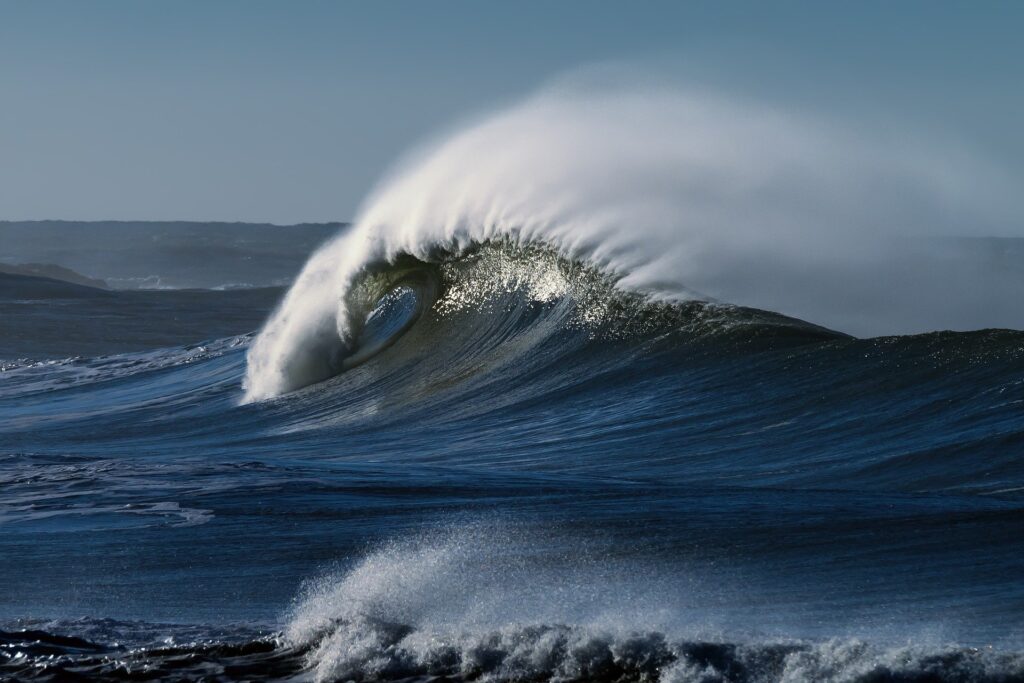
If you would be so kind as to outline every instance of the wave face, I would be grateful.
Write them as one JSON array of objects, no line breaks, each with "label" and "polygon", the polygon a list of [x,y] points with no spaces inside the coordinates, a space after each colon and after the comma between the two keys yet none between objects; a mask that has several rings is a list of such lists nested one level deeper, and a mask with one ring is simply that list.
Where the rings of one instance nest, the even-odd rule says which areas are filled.
[{"label": "wave face", "polygon": [[849,133],[811,118],[745,102],[671,90],[563,88],[550,90],[429,146],[400,165],[366,203],[353,227],[315,254],[252,347],[246,384],[248,401],[276,396],[331,376],[349,352],[364,311],[351,292],[361,279],[408,257],[437,264],[493,241],[546,247],[563,259],[593,268],[612,278],[619,289],[659,301],[716,300],[776,311],[853,333],[886,334],[1015,325],[1021,321],[1020,272],[985,265],[950,262],[948,245],[927,240],[931,236],[1004,229],[1008,220],[1019,222],[1020,212],[991,196],[1000,182],[993,173],[962,158]]}]

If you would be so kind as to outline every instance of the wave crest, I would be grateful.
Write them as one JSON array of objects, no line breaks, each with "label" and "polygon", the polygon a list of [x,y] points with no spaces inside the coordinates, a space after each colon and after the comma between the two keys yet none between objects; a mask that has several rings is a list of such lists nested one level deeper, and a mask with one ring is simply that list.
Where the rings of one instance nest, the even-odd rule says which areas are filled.
[{"label": "wave crest", "polygon": [[963,188],[977,186],[985,173],[929,153],[877,143],[775,108],[676,90],[584,90],[559,87],[469,127],[411,156],[368,198],[353,227],[313,256],[252,347],[245,386],[247,401],[272,397],[331,376],[350,352],[362,317],[352,306],[351,290],[362,277],[410,259],[433,264],[497,241],[525,247],[541,245],[569,262],[597,270],[613,279],[616,288],[660,303],[712,299],[777,311],[841,329],[846,323],[864,326],[864,305],[882,309],[889,301],[888,320],[948,319],[959,314],[942,286],[949,279],[922,269],[921,296],[893,297],[891,288],[906,281],[904,258],[894,256],[891,233],[923,235],[955,232],[968,219],[973,229],[984,228],[993,209]]}]

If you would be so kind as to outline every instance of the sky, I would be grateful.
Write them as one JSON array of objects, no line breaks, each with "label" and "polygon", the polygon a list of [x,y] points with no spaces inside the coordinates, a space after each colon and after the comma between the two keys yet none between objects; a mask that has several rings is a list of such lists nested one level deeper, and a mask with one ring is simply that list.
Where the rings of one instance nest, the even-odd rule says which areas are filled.
[{"label": "sky", "polygon": [[900,130],[960,145],[1018,178],[1024,170],[1024,2],[1005,2],[581,2],[283,2],[211,0],[169,2],[0,0],[0,220],[209,220],[287,223],[352,219],[364,197],[403,152],[467,118],[519,100],[554,79],[583,70],[620,65],[692,85],[841,119],[853,126]]}]

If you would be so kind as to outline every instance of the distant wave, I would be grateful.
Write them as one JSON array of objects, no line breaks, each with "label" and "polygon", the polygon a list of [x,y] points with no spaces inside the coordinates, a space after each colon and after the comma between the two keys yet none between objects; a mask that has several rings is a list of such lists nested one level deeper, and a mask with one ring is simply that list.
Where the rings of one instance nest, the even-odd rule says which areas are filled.
[{"label": "distant wave", "polygon": [[993,275],[994,268],[979,268],[973,292],[954,285],[940,255],[921,253],[923,236],[985,229],[1002,210],[973,189],[986,183],[986,172],[964,161],[909,147],[901,148],[767,106],[674,89],[590,89],[563,87],[542,93],[414,153],[371,194],[353,226],[313,256],[252,347],[246,381],[247,401],[273,397],[332,375],[352,348],[366,306],[354,303],[350,292],[366,274],[384,271],[405,259],[438,264],[495,241],[522,247],[540,245],[570,263],[605,274],[617,289],[660,303],[715,300],[773,310],[851,332],[907,332],[949,327],[984,327],[1019,320],[1021,280],[1015,274]]}]

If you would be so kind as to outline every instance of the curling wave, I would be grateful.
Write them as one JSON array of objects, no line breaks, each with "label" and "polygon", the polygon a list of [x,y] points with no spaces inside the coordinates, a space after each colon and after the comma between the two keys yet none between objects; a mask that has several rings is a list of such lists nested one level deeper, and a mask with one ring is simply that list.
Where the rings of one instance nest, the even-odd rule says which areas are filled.
[{"label": "curling wave", "polygon": [[[1019,282],[1011,288],[988,267],[976,268],[981,291],[965,292],[950,284],[951,272],[921,241],[926,236],[984,229],[1011,210],[972,190],[992,174],[962,160],[854,136],[813,119],[746,102],[674,90],[588,90],[562,84],[415,153],[384,181],[361,209],[356,224],[314,255],[250,349],[245,387],[247,402],[273,397],[335,375],[358,350],[360,329],[377,299],[358,292],[383,273],[400,274],[409,262],[447,264],[488,243],[503,242],[522,248],[542,247],[575,267],[591,269],[610,279],[616,289],[660,303],[715,300],[781,312],[852,333],[911,332],[961,326],[994,326],[1020,319]],[[978,319],[979,300],[987,305]]]},{"label": "curling wave", "polygon": [[[462,357],[471,357],[516,339],[519,343],[501,352],[507,359],[549,343],[561,357],[597,340],[645,342],[675,331],[688,340],[728,333],[815,340],[845,336],[799,320],[764,311],[699,300],[683,302],[658,301],[620,288],[621,278],[562,256],[549,246],[520,245],[508,239],[469,246],[429,263],[408,255],[356,278],[345,292],[345,331],[325,326],[336,322],[331,315],[319,320],[314,328],[303,328],[298,346],[286,346],[283,358],[263,356],[276,340],[273,323],[254,343],[248,359],[247,396],[250,400],[297,389],[358,366],[393,344],[425,315],[428,328],[419,335],[420,344],[446,344],[440,355],[457,365]],[[281,310],[275,320],[287,323],[289,311]]]}]

